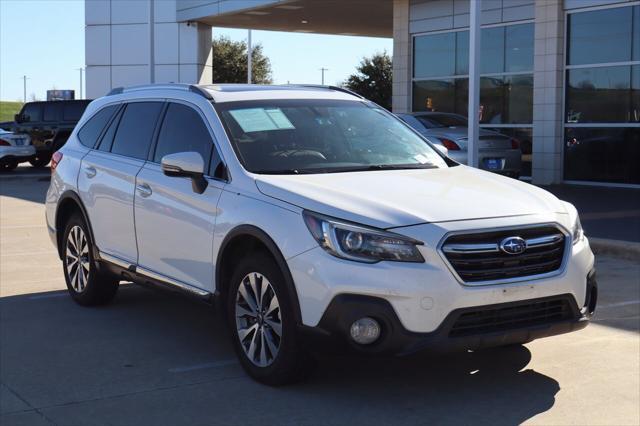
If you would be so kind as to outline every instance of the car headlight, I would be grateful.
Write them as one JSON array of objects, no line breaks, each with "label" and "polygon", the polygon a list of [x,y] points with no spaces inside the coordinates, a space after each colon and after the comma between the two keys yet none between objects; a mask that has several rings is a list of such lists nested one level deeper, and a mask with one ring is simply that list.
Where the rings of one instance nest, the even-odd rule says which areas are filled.
[{"label": "car headlight", "polygon": [[381,261],[415,262],[422,263],[424,259],[417,248],[422,242],[398,234],[341,221],[318,214],[305,211],[303,215],[305,223],[314,238],[323,249],[334,256],[345,259],[369,263],[375,263]]},{"label": "car headlight", "polygon": [[582,240],[584,236],[584,232],[578,215],[576,213],[576,216],[574,224],[572,230],[572,238],[573,244],[575,244]]}]

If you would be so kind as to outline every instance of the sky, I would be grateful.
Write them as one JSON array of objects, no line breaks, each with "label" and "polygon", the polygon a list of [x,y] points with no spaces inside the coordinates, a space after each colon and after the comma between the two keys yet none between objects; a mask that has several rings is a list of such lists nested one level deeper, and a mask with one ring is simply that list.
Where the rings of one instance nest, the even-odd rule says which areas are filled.
[{"label": "sky", "polygon": [[[47,89],[74,89],[78,97],[80,74],[79,68],[84,67],[84,0],[0,0],[0,100],[15,101],[23,99],[23,75],[27,76],[27,100],[33,95],[39,99],[45,99]],[[256,31],[252,31],[253,44],[262,43],[265,53],[271,61],[274,83],[278,84],[295,83],[321,83],[321,68],[326,68],[325,84],[334,84],[342,82],[352,73],[362,58],[384,50],[392,54],[392,39]],[[234,40],[246,40],[247,30],[213,28],[213,36],[225,35]]]}]

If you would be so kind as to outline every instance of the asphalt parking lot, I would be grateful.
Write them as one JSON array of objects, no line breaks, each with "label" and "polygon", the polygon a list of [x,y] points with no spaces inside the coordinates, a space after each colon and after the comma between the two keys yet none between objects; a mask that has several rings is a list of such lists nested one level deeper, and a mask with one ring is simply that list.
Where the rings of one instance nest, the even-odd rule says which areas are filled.
[{"label": "asphalt parking lot", "polygon": [[46,178],[0,180],[0,425],[66,425],[289,424],[293,425],[350,424],[447,424],[632,425],[640,425],[640,263],[600,255],[597,262],[601,301],[594,322],[584,330],[511,348],[445,355],[423,355],[399,359],[324,359],[307,382],[283,388],[270,388],[254,383],[241,371],[226,335],[209,306],[194,301],[131,285],[122,285],[114,304],[99,308],[84,308],[74,304],[66,294],[61,265],[46,234],[43,202],[48,182]]}]

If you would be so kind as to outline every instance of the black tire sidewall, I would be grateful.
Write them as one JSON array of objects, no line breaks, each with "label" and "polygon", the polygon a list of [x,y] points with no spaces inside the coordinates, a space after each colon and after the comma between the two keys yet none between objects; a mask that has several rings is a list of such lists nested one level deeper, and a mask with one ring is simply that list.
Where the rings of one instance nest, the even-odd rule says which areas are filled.
[{"label": "black tire sidewall", "polygon": [[[94,257],[93,248],[93,240],[84,219],[78,214],[73,214],[67,222],[65,228],[62,241],[63,269],[66,284],[70,295],[76,302],[82,305],[96,305],[105,303],[109,301],[114,297],[117,290],[118,282],[112,277],[105,277],[98,268]],[[76,226],[80,226],[87,240],[89,256],[89,277],[84,290],[78,293],[73,287],[67,270],[66,259],[66,253],[68,241],[68,237],[71,229]]]},{"label": "black tire sidewall", "polygon": [[[229,288],[226,297],[226,305],[227,323],[236,353],[245,371],[256,380],[267,385],[277,386],[298,380],[302,375],[303,354],[299,348],[296,328],[296,322],[293,308],[292,297],[286,286],[284,275],[274,260],[264,253],[259,252],[250,254],[239,262],[232,276]],[[235,314],[235,306],[238,288],[243,278],[248,274],[254,272],[260,273],[269,280],[278,298],[280,309],[280,315],[283,329],[279,351],[273,363],[265,367],[260,367],[252,363],[244,352],[237,333]]]}]

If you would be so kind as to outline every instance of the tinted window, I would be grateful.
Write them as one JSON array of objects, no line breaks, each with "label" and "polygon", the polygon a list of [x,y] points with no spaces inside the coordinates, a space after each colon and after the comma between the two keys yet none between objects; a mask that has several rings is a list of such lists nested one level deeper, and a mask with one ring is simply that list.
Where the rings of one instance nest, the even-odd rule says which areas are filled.
[{"label": "tinted window", "polygon": [[26,121],[37,122],[42,120],[42,104],[36,103],[26,104],[22,112],[25,116]]},{"label": "tinted window", "polygon": [[635,62],[640,60],[640,6],[635,6],[633,9],[633,39],[632,37],[633,49],[632,58]]},{"label": "tinted window", "polygon": [[208,175],[220,179],[226,179],[224,165],[218,151],[214,148],[212,153],[210,165]]},{"label": "tinted window", "polygon": [[163,105],[161,102],[141,102],[128,104],[122,116],[110,152],[138,159],[146,159],[151,142],[158,117]]},{"label": "tinted window", "polygon": [[467,31],[456,32],[456,75],[464,75],[469,73],[469,32]]},{"label": "tinted window", "polygon": [[116,115],[111,121],[101,140],[99,145],[98,150],[106,152],[109,152],[113,143],[113,140],[119,124],[121,116],[122,118],[123,109],[120,109],[116,114]]},{"label": "tinted window", "polygon": [[60,121],[61,115],[62,105],[58,103],[48,103],[44,105],[44,121]]},{"label": "tinted window", "polygon": [[526,24],[524,25],[514,25],[505,27],[505,72],[533,71],[534,47],[534,24]]},{"label": "tinted window", "polygon": [[88,104],[84,102],[70,102],[64,104],[63,115],[63,120],[68,121],[78,121],[81,117]]},{"label": "tinted window", "polygon": [[498,27],[496,28],[490,28],[482,30],[481,39],[481,73],[499,73],[504,71],[504,51],[505,47],[504,32],[504,27]]},{"label": "tinted window", "polygon": [[78,133],[78,138],[83,145],[93,149],[100,135],[117,108],[117,104],[112,106],[108,106],[102,109],[95,114],[86,122]]},{"label": "tinted window", "polygon": [[200,115],[192,108],[181,104],[171,103],[168,108],[161,128],[154,156],[154,161],[159,163],[163,156],[174,153],[192,151],[200,153],[205,161],[208,161],[213,144],[211,137],[207,128]]},{"label": "tinted window", "polygon": [[435,35],[416,37],[414,40],[414,76],[418,78],[440,76],[449,76],[454,74],[455,66],[455,62],[454,58],[455,52],[455,32]]},{"label": "tinted window", "polygon": [[573,65],[629,61],[631,57],[632,29],[632,11],[630,7],[617,8],[578,13],[569,15],[568,44],[568,64]]},{"label": "tinted window", "polygon": [[632,66],[632,81],[631,112],[631,121],[636,123],[640,122],[640,65]]},{"label": "tinted window", "polygon": [[630,104],[630,88],[631,66],[618,66],[616,67],[582,68],[569,70],[568,73],[566,109],[567,113],[567,122],[625,122],[629,120]]}]

